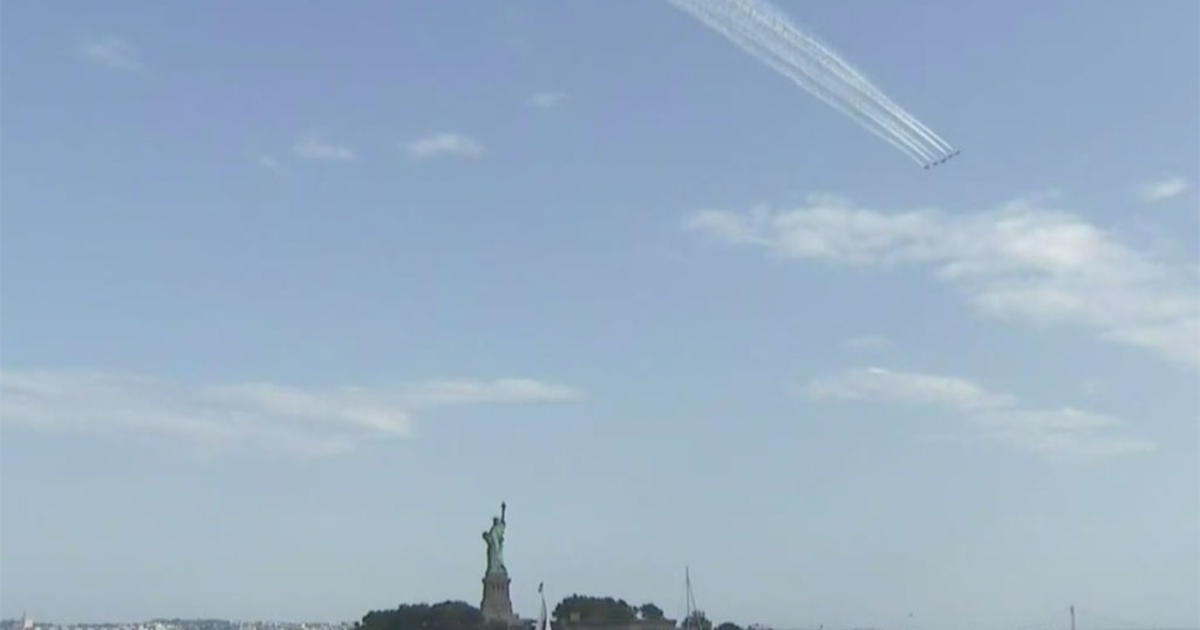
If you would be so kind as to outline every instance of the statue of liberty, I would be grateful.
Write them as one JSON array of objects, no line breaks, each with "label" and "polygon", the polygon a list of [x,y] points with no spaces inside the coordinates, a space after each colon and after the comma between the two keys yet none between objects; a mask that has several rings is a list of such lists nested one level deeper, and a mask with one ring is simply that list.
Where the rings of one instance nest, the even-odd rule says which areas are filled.
[{"label": "statue of liberty", "polygon": [[484,532],[482,536],[487,546],[487,574],[508,574],[503,559],[504,532],[506,523],[505,518],[506,504],[502,502],[500,518],[494,517],[490,529]]}]

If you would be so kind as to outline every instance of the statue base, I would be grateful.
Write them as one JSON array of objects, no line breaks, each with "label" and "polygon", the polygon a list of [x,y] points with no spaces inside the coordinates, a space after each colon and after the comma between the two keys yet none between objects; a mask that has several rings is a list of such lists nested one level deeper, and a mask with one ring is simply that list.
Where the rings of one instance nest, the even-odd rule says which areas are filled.
[{"label": "statue base", "polygon": [[511,579],[505,574],[488,573],[483,577],[483,595],[480,609],[486,622],[502,622],[508,625],[515,625],[520,621],[513,612],[509,589]]}]

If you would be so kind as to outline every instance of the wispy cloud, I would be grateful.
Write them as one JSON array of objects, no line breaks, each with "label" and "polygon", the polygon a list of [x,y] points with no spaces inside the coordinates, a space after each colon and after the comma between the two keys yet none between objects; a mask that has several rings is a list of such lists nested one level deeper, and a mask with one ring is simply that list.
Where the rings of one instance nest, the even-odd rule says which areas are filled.
[{"label": "wispy cloud", "polygon": [[580,399],[583,395],[578,390],[565,386],[549,384],[535,380],[509,378],[490,381],[466,380],[435,380],[405,386],[400,390],[402,397],[417,406],[458,405],[489,403],[518,403],[531,401],[544,402],[560,402]]},{"label": "wispy cloud", "polygon": [[925,210],[888,214],[856,207],[840,199],[814,195],[803,207],[785,211],[758,209],[745,213],[710,210],[691,215],[687,226],[731,243],[763,247],[781,257],[860,267],[918,265],[929,268],[936,277],[960,288],[977,309],[995,316],[1037,324],[1073,324],[1093,329],[1104,339],[1148,350],[1162,357],[1192,365],[1200,364],[1200,275],[1195,267],[1184,262],[1169,263],[1130,248],[1111,234],[1070,213],[1040,208],[1020,200],[995,211],[953,216]]},{"label": "wispy cloud", "polygon": [[948,406],[964,410],[973,410],[1008,407],[1016,401],[1010,396],[992,394],[972,382],[959,378],[916,373],[892,372],[882,368],[872,367],[847,372],[836,377],[816,380],[809,383],[804,391],[813,398],[858,399],[879,399],[914,404],[930,404]]},{"label": "wispy cloud", "polygon": [[142,71],[144,67],[137,49],[134,45],[118,37],[109,36],[99,39],[86,42],[80,45],[79,52],[82,58],[92,63],[111,69],[129,71]]},{"label": "wispy cloud", "polygon": [[567,97],[565,93],[553,91],[542,91],[534,94],[529,97],[527,102],[530,106],[543,109],[547,109],[557,107],[566,101]]},{"label": "wispy cloud", "polygon": [[852,337],[843,341],[843,346],[849,350],[858,351],[871,351],[884,350],[892,347],[893,343],[888,337],[877,334],[867,334]]},{"label": "wispy cloud", "polygon": [[950,376],[892,371],[876,367],[851,370],[832,377],[813,380],[802,388],[802,393],[814,400],[832,399],[869,401],[938,407],[960,414],[976,434],[986,439],[997,441],[1026,452],[1047,456],[1106,456],[1148,452],[1156,449],[1155,442],[1125,434],[1123,421],[1113,417],[1068,407],[1056,409],[1030,409],[1011,395],[994,393],[966,379]]},{"label": "wispy cloud", "polygon": [[0,374],[0,420],[40,430],[91,433],[135,432],[175,438],[211,447],[282,451],[307,455],[332,455],[350,451],[366,440],[407,437],[411,434],[413,415],[422,408],[449,405],[520,404],[572,401],[583,396],[578,390],[528,379],[470,380],[417,382],[384,388],[348,387],[320,388],[291,387],[267,383],[249,383],[218,385],[191,385],[133,375],[61,371],[5,371]]},{"label": "wispy cloud", "polygon": [[282,172],[282,164],[276,159],[269,155],[261,155],[256,159],[256,163],[260,166],[269,170],[277,172]]},{"label": "wispy cloud", "polygon": [[296,142],[293,146],[293,151],[297,157],[308,160],[340,162],[353,161],[357,156],[351,148],[329,143],[312,136],[308,136]]},{"label": "wispy cloud", "polygon": [[1161,179],[1149,182],[1140,187],[1140,196],[1143,201],[1149,203],[1160,201],[1176,197],[1182,194],[1188,190],[1189,186],[1188,182],[1184,178],[1177,176],[1166,176]]},{"label": "wispy cloud", "polygon": [[407,144],[407,150],[410,156],[416,159],[424,159],[444,156],[449,157],[478,158],[482,156],[485,150],[481,143],[467,135],[446,132],[433,134],[416,140]]}]

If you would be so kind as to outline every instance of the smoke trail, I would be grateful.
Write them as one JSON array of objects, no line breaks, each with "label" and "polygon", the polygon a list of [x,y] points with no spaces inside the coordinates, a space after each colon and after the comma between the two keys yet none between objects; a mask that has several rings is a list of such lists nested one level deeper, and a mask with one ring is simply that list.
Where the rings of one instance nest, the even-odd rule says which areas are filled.
[{"label": "smoke trail", "polygon": [[690,0],[671,0],[679,7],[714,29],[824,101],[850,117],[870,131],[908,154],[919,164],[926,164],[933,160],[932,154],[909,136],[884,114],[874,111],[864,103],[863,96],[852,94],[845,83],[828,76],[824,69],[813,65],[805,56],[790,48],[784,39],[762,36],[761,26],[747,20],[745,15],[730,12],[728,4]]},{"label": "smoke trail", "polygon": [[776,38],[764,37],[744,17],[728,11],[728,5],[701,0],[668,0],[673,4],[704,23],[823,101],[849,117],[869,131],[908,155],[919,164],[926,164],[934,158],[894,124],[853,99],[844,86],[826,76],[822,77],[823,72],[788,48],[787,43]]},{"label": "smoke trail", "polygon": [[731,4],[754,18],[774,33],[765,36],[784,39],[800,51],[801,55],[813,59],[829,72],[833,74],[850,89],[859,92],[869,105],[883,111],[885,116],[889,115],[905,128],[904,133],[920,145],[929,147],[930,156],[946,156],[952,149],[947,144],[888,98],[860,73],[817,39],[801,30],[789,21],[786,16],[770,5],[752,0],[725,0],[726,4]]},{"label": "smoke trail", "polygon": [[[903,122],[889,119],[889,113],[872,100],[871,95],[862,89],[860,85],[848,80],[838,72],[838,68],[815,55],[805,41],[786,32],[781,33],[759,12],[744,3],[725,3],[740,8],[745,15],[742,19],[751,18],[751,23],[757,30],[757,39],[776,42],[791,49],[788,60],[811,76],[819,78],[826,88],[840,95],[858,109],[920,152],[925,159],[934,160],[940,151],[929,151]],[[774,36],[771,32],[763,33],[764,29],[775,30]]]},{"label": "smoke trail", "polygon": [[769,28],[760,15],[750,11],[744,11],[745,15],[734,14],[733,19],[747,25],[752,37],[761,42],[774,42],[772,48],[778,51],[781,46],[789,49],[780,53],[786,61],[817,81],[826,89],[838,95],[852,107],[871,119],[918,152],[925,160],[934,161],[940,151],[928,149],[912,131],[900,121],[892,119],[887,111],[876,103],[857,85],[836,74],[836,70],[813,54],[794,37],[780,37],[764,30]]},{"label": "smoke trail", "polygon": [[935,155],[945,155],[952,151],[952,147],[887,97],[856,69],[814,36],[800,29],[776,8],[751,0],[728,0],[762,23],[779,37],[787,40],[830,72],[859,92],[874,106],[879,108],[895,119],[908,130],[908,135],[932,148]]},{"label": "smoke trail", "polygon": [[929,143],[940,154],[948,154],[954,149],[939,136],[917,120],[878,89],[864,75],[816,37],[800,29],[775,7],[753,0],[727,0],[766,24],[781,37],[785,37],[839,77],[865,94],[871,100]]},{"label": "smoke trail", "polygon": [[864,76],[829,48],[791,23],[784,14],[760,0],[667,0],[672,4],[696,18],[825,102],[920,163],[928,165],[953,154],[951,146],[887,97]]},{"label": "smoke trail", "polygon": [[884,110],[926,141],[937,153],[946,154],[954,150],[949,144],[901,108],[869,81],[865,76],[817,38],[799,28],[775,7],[753,0],[726,0],[765,24],[778,35],[788,40],[841,79],[866,95],[877,106]]}]

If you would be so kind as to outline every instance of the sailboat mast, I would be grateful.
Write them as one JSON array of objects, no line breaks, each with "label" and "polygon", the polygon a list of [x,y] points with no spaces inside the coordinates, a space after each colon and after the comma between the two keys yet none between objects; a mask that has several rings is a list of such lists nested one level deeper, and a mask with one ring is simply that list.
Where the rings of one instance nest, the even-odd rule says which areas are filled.
[{"label": "sailboat mast", "polygon": [[693,600],[690,578],[690,568],[685,565],[685,610],[684,621],[686,624],[692,614]]},{"label": "sailboat mast", "polygon": [[[696,611],[696,604],[690,580],[690,567],[685,565],[685,615],[683,621],[685,625],[690,622],[692,616]],[[698,628],[694,630],[700,630]]]}]

